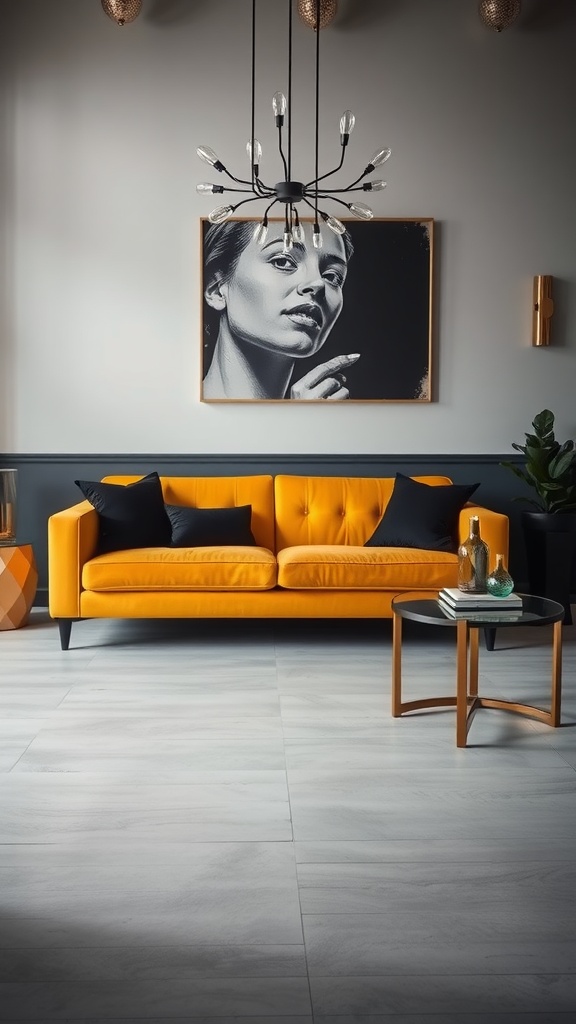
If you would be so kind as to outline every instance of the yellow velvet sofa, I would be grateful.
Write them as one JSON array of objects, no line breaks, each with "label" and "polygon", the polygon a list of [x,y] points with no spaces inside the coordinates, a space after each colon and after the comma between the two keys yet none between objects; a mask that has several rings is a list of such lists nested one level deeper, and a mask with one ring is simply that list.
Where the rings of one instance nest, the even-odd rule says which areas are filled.
[{"label": "yellow velvet sofa", "polygon": [[[413,548],[364,547],[381,518],[392,493],[395,478],[375,478],[280,475],[228,477],[160,477],[165,503],[203,508],[224,508],[251,504],[251,528],[257,545],[249,547],[137,548],[97,555],[98,515],[87,499],[50,517],[48,527],[49,614],[59,622],[62,649],[68,649],[72,622],[84,618],[237,618],[390,618],[393,597],[409,590],[425,596],[445,586],[457,585],[457,554]],[[459,516],[460,538],[468,536],[470,515],[480,515],[482,533],[494,560],[496,552],[508,557],[508,517],[468,502]],[[432,485],[451,484],[445,476],[415,476],[413,480]],[[140,480],[140,476],[106,476],[106,483],[127,484]]]}]

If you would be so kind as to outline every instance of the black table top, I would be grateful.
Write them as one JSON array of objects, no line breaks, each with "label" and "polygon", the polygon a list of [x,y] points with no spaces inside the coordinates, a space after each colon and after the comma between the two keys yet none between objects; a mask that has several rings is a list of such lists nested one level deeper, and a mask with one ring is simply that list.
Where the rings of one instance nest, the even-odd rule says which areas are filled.
[{"label": "black table top", "polygon": [[497,614],[491,615],[490,610],[473,611],[467,616],[452,617],[443,610],[435,597],[411,599],[410,593],[396,596],[392,602],[392,610],[401,617],[419,622],[454,627],[461,618],[467,619],[469,626],[482,628],[487,627],[508,627],[552,624],[564,618],[565,610],[563,605],[549,599],[536,596],[521,594],[522,602],[522,610],[508,615]]}]

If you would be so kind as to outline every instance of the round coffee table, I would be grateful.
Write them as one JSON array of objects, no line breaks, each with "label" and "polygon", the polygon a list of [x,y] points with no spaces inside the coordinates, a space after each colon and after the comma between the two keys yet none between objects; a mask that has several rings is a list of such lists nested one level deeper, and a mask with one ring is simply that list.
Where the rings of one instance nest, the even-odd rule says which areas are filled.
[{"label": "round coffee table", "polygon": [[[441,706],[454,706],[456,710],[456,743],[458,747],[466,747],[468,732],[475,712],[480,708],[498,708],[535,718],[554,728],[560,724],[561,703],[562,623],[565,613],[563,605],[549,599],[522,594],[522,612],[510,620],[495,615],[473,612],[470,618],[451,618],[443,611],[435,598],[421,598],[405,593],[392,600],[393,626],[392,715],[398,717],[410,711]],[[478,641],[480,629],[501,627],[514,628],[528,625],[553,625],[551,700],[550,710],[511,701],[481,697],[478,693]],[[426,624],[456,629],[456,694],[409,701],[402,701],[401,664],[403,618]]]}]

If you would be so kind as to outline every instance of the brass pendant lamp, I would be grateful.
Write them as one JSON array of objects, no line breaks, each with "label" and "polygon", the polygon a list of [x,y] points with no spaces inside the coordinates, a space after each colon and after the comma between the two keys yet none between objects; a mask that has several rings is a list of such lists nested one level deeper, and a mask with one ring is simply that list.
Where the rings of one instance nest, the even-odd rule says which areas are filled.
[{"label": "brass pendant lamp", "polygon": [[337,12],[337,0],[321,0],[318,13],[317,8],[316,0],[298,0],[298,14],[302,21],[309,27],[315,30],[317,26],[317,12],[320,28],[322,29],[328,26],[333,20]]},{"label": "brass pendant lamp", "polygon": [[120,26],[130,22],[134,21],[141,11],[142,0],[101,0],[102,7],[106,14]]},{"label": "brass pendant lamp", "polygon": [[487,27],[491,28],[499,33],[504,29],[509,27],[517,19],[521,12],[521,0],[482,0],[479,4],[479,14],[481,19]]}]

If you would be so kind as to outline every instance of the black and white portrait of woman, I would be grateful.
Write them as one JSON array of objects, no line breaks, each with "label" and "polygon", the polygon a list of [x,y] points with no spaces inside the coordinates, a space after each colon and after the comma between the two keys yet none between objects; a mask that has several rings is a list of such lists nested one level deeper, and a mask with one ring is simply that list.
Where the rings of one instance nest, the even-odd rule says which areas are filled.
[{"label": "black and white portrait of woman", "polygon": [[264,245],[253,238],[258,221],[238,219],[215,224],[202,220],[203,305],[202,401],[430,401],[432,220],[348,221],[343,236],[324,228],[320,250],[312,245],[312,222],[303,222],[304,240],[285,252],[283,237],[283,220],[271,221]]}]

